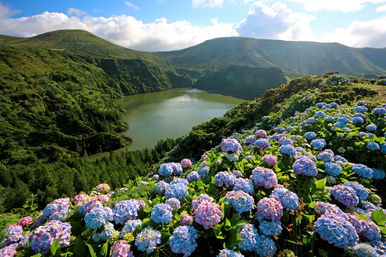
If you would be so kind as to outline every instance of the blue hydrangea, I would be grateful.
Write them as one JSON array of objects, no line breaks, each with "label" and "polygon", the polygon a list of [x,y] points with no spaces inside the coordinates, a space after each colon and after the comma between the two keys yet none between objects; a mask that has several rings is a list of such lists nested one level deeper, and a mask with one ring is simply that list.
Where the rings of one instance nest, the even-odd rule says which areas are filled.
[{"label": "blue hydrangea", "polygon": [[281,133],[286,131],[286,129],[282,127],[277,127],[273,129],[276,133],[277,132]]},{"label": "blue hydrangea", "polygon": [[197,173],[198,171],[198,174],[202,177],[200,178],[204,178],[208,176],[210,169],[210,167],[208,166],[200,166],[198,169]]},{"label": "blue hydrangea", "polygon": [[186,178],[189,182],[196,181],[194,180],[199,180],[201,178],[197,171],[193,171],[189,173]]},{"label": "blue hydrangea", "polygon": [[328,106],[326,107],[330,108],[334,108],[339,106],[336,102],[332,102],[326,105]]},{"label": "blue hydrangea", "polygon": [[221,143],[221,150],[225,152],[240,152],[241,150],[241,146],[237,139],[231,138],[226,138],[228,139],[223,139]]},{"label": "blue hydrangea", "polygon": [[173,174],[176,175],[181,175],[183,173],[183,169],[181,164],[179,163],[171,163],[173,171]]},{"label": "blue hydrangea", "polygon": [[172,207],[168,204],[158,204],[154,206],[151,212],[151,217],[150,217],[153,222],[158,223],[165,224],[169,223],[172,219],[173,214],[172,213]]},{"label": "blue hydrangea", "polygon": [[299,153],[306,153],[307,151],[302,147],[295,147],[296,152]]},{"label": "blue hydrangea", "polygon": [[317,111],[315,114],[315,117],[318,118],[322,118],[326,116],[325,112],[321,111]]},{"label": "blue hydrangea", "polygon": [[270,238],[263,235],[260,238],[258,245],[257,249],[256,247],[256,252],[261,256],[270,256],[268,257],[274,256],[277,250],[277,248],[275,242]]},{"label": "blue hydrangea", "polygon": [[251,224],[245,224],[247,225],[240,226],[238,229],[241,239],[244,239],[238,244],[238,248],[243,251],[252,252],[254,252],[257,247],[258,247],[260,239],[260,236],[256,228]]},{"label": "blue hydrangea", "polygon": [[356,172],[359,176],[366,178],[371,178],[372,176],[373,171],[365,165],[361,164],[354,164],[352,168],[352,171]]},{"label": "blue hydrangea", "polygon": [[166,199],[171,198],[176,198],[180,200],[183,200],[186,194],[187,196],[188,194],[188,190],[187,185],[186,185],[183,183],[173,183],[175,184],[170,184],[166,187],[165,191],[165,195]]},{"label": "blue hydrangea", "polygon": [[373,124],[370,124],[366,126],[367,131],[373,132],[377,130],[377,125]]},{"label": "blue hydrangea", "polygon": [[329,116],[324,119],[324,120],[329,123],[333,122],[335,119],[334,117],[330,116]]},{"label": "blue hydrangea", "polygon": [[284,208],[288,211],[290,211],[298,209],[299,204],[299,200],[297,195],[293,192],[292,192],[280,185],[274,189],[270,195],[270,197],[275,198],[280,202],[283,207]]},{"label": "blue hydrangea", "polygon": [[179,227],[175,228],[172,235],[169,239],[169,244],[171,249],[173,253],[180,254],[184,254],[184,257],[190,256],[195,250],[197,246],[196,239],[198,238],[198,234],[195,228],[191,226],[177,226]]},{"label": "blue hydrangea", "polygon": [[263,138],[259,138],[261,139],[257,139],[254,144],[254,146],[260,149],[264,149],[269,148],[271,147],[270,143],[267,139]]},{"label": "blue hydrangea", "polygon": [[353,247],[349,249],[349,255],[355,257],[373,257],[378,256],[376,249],[371,246],[371,245],[363,243],[359,243],[361,244],[357,244]]},{"label": "blue hydrangea", "polygon": [[376,108],[374,108],[372,112],[376,114],[385,115],[386,113],[386,108],[380,107]]},{"label": "blue hydrangea", "polygon": [[118,224],[124,224],[129,220],[135,219],[137,217],[138,213],[143,206],[144,206],[144,202],[139,200],[131,199],[129,200],[124,200],[119,202],[115,204],[113,211],[113,218],[115,223]]},{"label": "blue hydrangea", "polygon": [[94,230],[96,230],[102,226],[108,222],[106,221],[112,221],[113,219],[113,211],[108,207],[96,207],[86,214],[84,219],[85,221],[86,226]]},{"label": "blue hydrangea", "polygon": [[325,150],[317,155],[317,159],[319,160],[323,160],[326,163],[335,161],[334,160],[334,154],[332,150],[328,149]]},{"label": "blue hydrangea", "polygon": [[371,167],[372,171],[372,178],[378,180],[383,180],[385,177],[385,173],[382,169],[372,168]]},{"label": "blue hydrangea", "polygon": [[299,156],[293,165],[293,171],[295,174],[309,176],[316,176],[318,173],[317,168],[315,162],[310,159],[310,157],[306,156]]},{"label": "blue hydrangea", "polygon": [[306,124],[312,124],[316,123],[316,119],[313,117],[311,117],[305,120]]},{"label": "blue hydrangea", "polygon": [[187,179],[174,177],[172,181],[171,180],[170,184],[176,184],[181,183],[185,185],[189,185],[189,183]]},{"label": "blue hydrangea", "polygon": [[339,155],[336,155],[335,157],[335,161],[339,162],[337,161],[344,162],[344,163],[347,162],[349,161],[343,157]]},{"label": "blue hydrangea", "polygon": [[327,103],[325,102],[318,102],[320,103],[316,103],[315,106],[319,108],[321,108],[327,105]]},{"label": "blue hydrangea", "polygon": [[215,185],[218,187],[231,187],[233,186],[236,179],[236,177],[234,174],[224,171],[219,171],[215,176]]},{"label": "blue hydrangea", "polygon": [[356,113],[352,116],[355,117],[359,117],[363,119],[364,120],[365,120],[367,116],[365,114],[361,113]]},{"label": "blue hydrangea", "polygon": [[333,176],[338,176],[341,172],[341,166],[335,163],[325,163],[324,166],[325,168],[325,172],[330,175]]},{"label": "blue hydrangea", "polygon": [[254,199],[251,195],[248,194],[243,191],[239,190],[240,191],[232,191],[228,192],[225,196],[225,201],[230,203],[230,204],[237,213],[240,213],[248,211],[253,209]]},{"label": "blue hydrangea", "polygon": [[128,233],[133,233],[137,227],[141,226],[142,225],[142,221],[137,219],[133,220],[128,220],[125,224],[120,233],[120,238],[124,238],[124,236]]},{"label": "blue hydrangea", "polygon": [[165,192],[166,187],[168,186],[168,182],[167,184],[166,182],[162,180],[156,183],[155,184],[156,188],[155,186],[154,191],[158,194],[164,194]]},{"label": "blue hydrangea", "polygon": [[342,185],[334,185],[336,186],[332,187],[330,191],[332,196],[335,197],[333,198],[347,207],[354,207],[359,204],[359,199],[357,195],[355,190],[351,187]]},{"label": "blue hydrangea", "polygon": [[171,163],[165,163],[161,164],[158,170],[158,174],[162,176],[169,176],[173,174],[173,165],[172,167]]},{"label": "blue hydrangea", "polygon": [[267,236],[277,236],[281,234],[282,232],[282,226],[280,221],[270,221],[262,220],[264,221],[260,221],[259,228],[260,233]]},{"label": "blue hydrangea", "polygon": [[369,103],[367,101],[363,100],[359,100],[357,103],[357,105],[360,105],[358,106],[362,105],[366,105]]},{"label": "blue hydrangea", "polygon": [[93,232],[92,239],[96,242],[102,242],[106,241],[113,236],[113,235],[115,231],[114,226],[112,223],[108,222],[104,225],[104,227],[103,231],[99,232],[95,231]]},{"label": "blue hydrangea", "polygon": [[369,220],[360,220],[360,229],[358,234],[365,239],[370,242],[376,242],[382,239],[381,233],[379,228],[373,221]]},{"label": "blue hydrangea", "polygon": [[307,140],[311,140],[315,138],[316,138],[317,134],[316,136],[316,133],[311,131],[312,132],[306,132],[304,135],[304,136]]},{"label": "blue hydrangea", "polygon": [[325,139],[315,139],[311,141],[310,145],[314,148],[318,150],[322,150],[326,145],[326,143]]},{"label": "blue hydrangea", "polygon": [[254,193],[254,186],[252,181],[248,179],[241,178],[237,178],[235,181],[233,188],[233,190],[238,191],[236,190],[241,190],[251,195]]},{"label": "blue hydrangea", "polygon": [[381,152],[384,154],[386,154],[386,143],[382,143],[380,147]]},{"label": "blue hydrangea", "polygon": [[338,118],[337,121],[341,123],[346,124],[349,122],[348,116],[342,116]]},{"label": "blue hydrangea", "polygon": [[346,123],[338,121],[339,122],[334,123],[333,127],[336,128],[340,128],[341,129],[345,128],[346,124]]},{"label": "blue hydrangea", "polygon": [[296,155],[296,151],[294,147],[291,145],[284,145],[280,146],[280,150],[279,148],[280,153],[286,154],[291,156],[295,156]]},{"label": "blue hydrangea", "polygon": [[152,253],[155,249],[156,249],[157,245],[161,243],[161,234],[158,230],[154,230],[151,226],[149,226],[144,229],[136,236],[135,243],[139,251],[145,252],[148,254]]},{"label": "blue hydrangea", "polygon": [[48,220],[54,220],[65,221],[70,214],[70,202],[69,198],[61,198],[55,200],[49,204],[45,207],[43,213],[44,217]]},{"label": "blue hydrangea", "polygon": [[355,117],[352,119],[352,123],[355,124],[363,124],[364,123],[364,119],[360,117]]},{"label": "blue hydrangea", "polygon": [[362,185],[359,183],[355,181],[351,182],[347,182],[342,185],[347,186],[348,186],[354,189],[356,193],[357,197],[358,195],[359,200],[366,200],[368,198],[369,194],[368,190]]},{"label": "blue hydrangea", "polygon": [[217,256],[218,257],[243,257],[245,256],[241,254],[232,250],[224,249],[222,249]]},{"label": "blue hydrangea", "polygon": [[366,145],[367,148],[372,151],[376,151],[380,150],[380,147],[378,143],[374,142],[367,142]]},{"label": "blue hydrangea", "polygon": [[342,218],[326,214],[318,218],[314,224],[315,230],[320,236],[324,240],[333,245],[340,248],[347,249],[347,248],[355,245],[358,241],[358,236],[354,227],[351,223]]},{"label": "blue hydrangea", "polygon": [[278,182],[277,176],[275,172],[272,170],[267,168],[261,167],[256,167],[252,172],[252,177],[253,181],[256,186],[262,186],[265,188],[271,188],[276,186]]},{"label": "blue hydrangea", "polygon": [[253,144],[256,140],[255,136],[251,135],[247,137],[244,142],[246,144]]},{"label": "blue hydrangea", "polygon": [[281,138],[280,138],[278,142],[280,146],[281,145],[292,145],[293,143],[293,141],[289,138],[283,137]]},{"label": "blue hydrangea", "polygon": [[355,107],[354,110],[355,111],[360,113],[367,112],[368,112],[368,108],[364,106],[357,106],[359,107]]},{"label": "blue hydrangea", "polygon": [[165,203],[169,205],[174,209],[179,209],[181,206],[180,201],[176,198],[170,198],[166,200]]}]

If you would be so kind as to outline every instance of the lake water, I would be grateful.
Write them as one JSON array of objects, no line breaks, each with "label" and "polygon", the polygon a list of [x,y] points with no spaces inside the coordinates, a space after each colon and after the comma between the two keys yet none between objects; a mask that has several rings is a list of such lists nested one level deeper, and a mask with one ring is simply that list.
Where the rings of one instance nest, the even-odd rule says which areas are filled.
[{"label": "lake water", "polygon": [[174,138],[187,134],[192,127],[202,122],[210,120],[211,118],[223,116],[228,109],[246,100],[238,99],[233,97],[209,93],[201,90],[184,88],[182,89],[173,89],[159,92],[127,96],[116,101],[126,107],[127,111],[123,118],[129,125],[129,130],[123,133],[133,139],[133,144],[129,146],[129,150],[134,150],[153,147],[159,139]]}]

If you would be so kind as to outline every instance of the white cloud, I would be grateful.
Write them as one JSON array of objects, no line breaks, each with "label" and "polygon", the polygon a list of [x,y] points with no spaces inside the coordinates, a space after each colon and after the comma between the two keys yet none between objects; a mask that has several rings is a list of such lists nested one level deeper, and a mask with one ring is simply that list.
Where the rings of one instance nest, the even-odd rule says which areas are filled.
[{"label": "white cloud", "polygon": [[294,12],[281,2],[276,2],[270,7],[262,2],[255,2],[250,8],[249,12],[246,18],[237,26],[237,30],[240,35],[243,36],[259,38],[279,39],[288,40],[309,40],[313,38],[310,23],[316,17],[304,13]]},{"label": "white cloud", "polygon": [[7,6],[5,5],[0,1],[0,19],[5,18],[7,18],[19,12],[20,11],[13,10]]},{"label": "white cloud", "polygon": [[139,10],[139,7],[136,5],[128,1],[124,2],[124,4],[130,8],[134,9],[135,10]]},{"label": "white cloud", "polygon": [[223,5],[224,1],[225,0],[192,0],[192,4],[193,8],[206,7],[210,8],[217,7],[221,7]]},{"label": "white cloud", "polygon": [[74,15],[79,16],[86,15],[87,13],[79,9],[73,8],[69,8],[68,7],[67,12],[70,15]]},{"label": "white cloud", "polygon": [[333,32],[325,34],[322,38],[323,41],[332,42],[338,42],[349,46],[356,47],[386,47],[386,16],[381,18],[375,19],[367,21],[356,21],[351,24],[345,28],[338,28]]},{"label": "white cloud", "polygon": [[386,2],[386,0],[292,0],[292,1],[300,3],[304,5],[305,10],[310,11],[316,11],[325,10],[334,11],[353,12],[358,11],[364,8],[366,5],[371,4],[375,4],[382,3]]},{"label": "white cloud", "polygon": [[381,5],[383,6],[380,6],[376,8],[376,12],[386,12],[386,5]]}]

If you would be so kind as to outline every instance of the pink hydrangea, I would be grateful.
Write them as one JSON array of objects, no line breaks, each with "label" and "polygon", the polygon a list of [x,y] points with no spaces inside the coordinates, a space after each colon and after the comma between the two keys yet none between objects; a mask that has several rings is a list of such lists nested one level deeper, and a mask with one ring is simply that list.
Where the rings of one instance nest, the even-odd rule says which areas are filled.
[{"label": "pink hydrangea", "polygon": [[180,217],[180,225],[185,226],[190,226],[193,222],[193,217],[185,212],[186,213],[182,213]]},{"label": "pink hydrangea", "polygon": [[32,217],[28,216],[22,218],[18,221],[18,225],[22,226],[23,227],[24,227],[31,224],[33,220]]},{"label": "pink hydrangea", "polygon": [[261,199],[257,204],[257,206],[256,219],[261,220],[280,221],[283,215],[283,207],[281,203],[275,198],[269,198],[268,197]]},{"label": "pink hydrangea", "polygon": [[204,227],[204,229],[208,229],[213,227],[219,223],[220,223],[222,216],[222,212],[221,208],[218,204],[211,202],[207,201],[203,201],[198,205],[196,209],[194,209],[195,219],[196,222]]},{"label": "pink hydrangea", "polygon": [[74,205],[79,205],[88,197],[90,196],[83,194],[78,194],[80,195],[76,195],[74,198]]},{"label": "pink hydrangea", "polygon": [[181,164],[182,168],[188,168],[192,165],[192,161],[189,159],[183,159],[180,164]]},{"label": "pink hydrangea", "polygon": [[263,162],[264,162],[268,165],[272,167],[277,165],[277,157],[273,155],[267,154],[262,157]]},{"label": "pink hydrangea", "polygon": [[130,246],[126,241],[122,240],[115,242],[113,246],[112,247],[112,257],[134,257],[134,255],[132,251],[130,250]]},{"label": "pink hydrangea", "polygon": [[265,188],[271,188],[275,187],[278,183],[277,175],[276,174],[273,170],[266,168],[260,167],[256,167],[252,172],[252,176],[254,184],[257,186],[262,186]]},{"label": "pink hydrangea", "polygon": [[214,199],[208,195],[206,194],[201,194],[201,195],[197,197],[197,198],[192,201],[192,208],[195,209],[197,208],[200,203],[204,201],[213,202]]},{"label": "pink hydrangea", "polygon": [[255,133],[255,135],[256,137],[265,138],[267,137],[267,132],[264,130],[257,130]]}]

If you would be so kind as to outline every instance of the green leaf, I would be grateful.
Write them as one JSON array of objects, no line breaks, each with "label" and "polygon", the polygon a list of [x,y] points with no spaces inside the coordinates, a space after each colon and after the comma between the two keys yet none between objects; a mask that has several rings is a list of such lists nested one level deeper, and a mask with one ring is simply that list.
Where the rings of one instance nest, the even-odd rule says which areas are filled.
[{"label": "green leaf", "polygon": [[385,225],[386,220],[386,216],[383,211],[384,210],[380,209],[375,211],[371,214],[372,219],[377,225],[381,226]]},{"label": "green leaf", "polygon": [[43,255],[39,253],[37,254],[36,254],[30,257],[42,257]]},{"label": "green leaf", "polygon": [[324,191],[324,189],[326,185],[326,178],[321,178],[323,179],[316,180],[315,183],[316,190],[320,191]]},{"label": "green leaf", "polygon": [[380,227],[381,233],[382,231],[383,236],[386,236],[386,227],[382,226],[384,227]]},{"label": "green leaf", "polygon": [[213,228],[214,233],[217,239],[218,239],[222,240],[226,238],[226,237],[223,233],[221,229],[222,229],[222,225],[219,224],[214,227]]},{"label": "green leaf", "polygon": [[314,201],[310,203],[307,205],[311,208],[314,208],[316,203],[316,201]]},{"label": "green leaf", "polygon": [[105,242],[102,246],[100,250],[100,256],[105,257],[107,256],[108,252],[108,246],[109,246],[108,242]]},{"label": "green leaf", "polygon": [[354,212],[354,215],[363,220],[367,220],[369,218],[367,216],[361,213],[358,213]]},{"label": "green leaf", "polygon": [[55,240],[50,247],[50,249],[52,256],[55,256],[58,250],[59,248],[60,250],[60,245],[58,241],[59,240]]},{"label": "green leaf", "polygon": [[92,245],[86,243],[87,247],[88,247],[89,251],[91,257],[97,257],[97,256],[94,250]]},{"label": "green leaf", "polygon": [[76,237],[75,244],[75,251],[77,254],[77,255],[81,256],[85,256],[86,254],[85,243],[82,239],[78,237],[77,239]]}]

